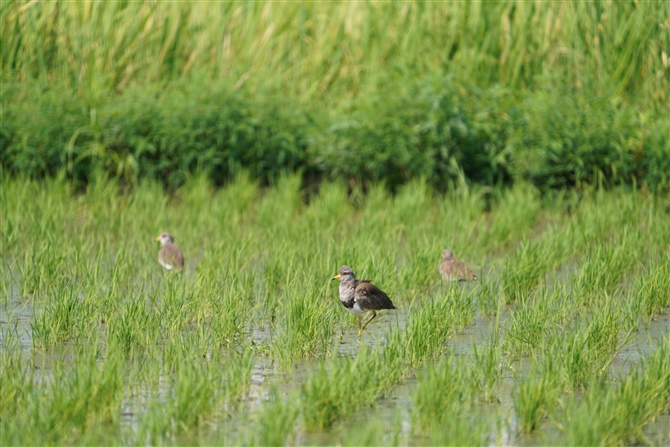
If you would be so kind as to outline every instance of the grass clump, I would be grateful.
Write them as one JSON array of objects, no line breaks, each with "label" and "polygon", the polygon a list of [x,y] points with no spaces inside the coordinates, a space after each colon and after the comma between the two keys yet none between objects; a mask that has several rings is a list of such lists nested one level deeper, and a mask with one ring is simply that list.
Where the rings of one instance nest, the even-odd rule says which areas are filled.
[{"label": "grass clump", "polygon": [[670,403],[670,346],[669,339],[666,335],[653,353],[645,358],[643,362],[617,384],[613,386],[609,385],[604,377],[591,384],[582,399],[573,399],[565,409],[568,417],[565,429],[568,442],[572,445],[619,445],[631,442],[651,443],[651,441],[641,429],[659,415],[668,410]]},{"label": "grass clump", "polygon": [[[46,444],[60,444],[104,440],[104,427],[110,427],[118,423],[123,389],[122,372],[123,358],[113,353],[102,361],[98,361],[97,339],[93,344],[79,351],[75,358],[76,369],[60,364],[56,364],[50,377],[36,378],[35,369],[30,368],[22,371],[23,378],[19,382],[17,377],[10,381],[3,380],[3,392],[16,398],[10,405],[5,406],[8,415],[14,415],[13,419],[9,420],[3,416],[2,427],[3,444],[25,444],[37,441]],[[18,394],[13,390],[15,386],[20,386]],[[21,405],[21,410],[13,405]],[[41,380],[46,380],[46,385]]]},{"label": "grass clump", "polygon": [[337,420],[351,414],[360,407],[373,405],[380,396],[389,391],[390,387],[398,382],[404,374],[404,362],[401,356],[400,346],[392,342],[387,346],[370,350],[361,348],[354,359],[336,357],[330,362],[320,364],[316,372],[310,376],[301,388],[301,416],[306,429],[312,431],[329,427]]},{"label": "grass clump", "polygon": [[[559,360],[564,381],[568,389],[582,388],[586,387],[593,376],[601,374],[609,364],[625,341],[620,344],[620,334],[622,327],[622,315],[615,303],[611,303],[594,312],[590,319],[583,317],[568,325],[565,330],[555,328],[542,349],[548,357],[552,357]],[[626,336],[630,336],[630,331]]]},{"label": "grass clump", "polygon": [[87,336],[97,325],[97,315],[90,302],[86,300],[83,289],[74,284],[61,283],[55,286],[52,291],[45,299],[44,308],[41,313],[33,315],[31,324],[33,344],[37,347],[47,350],[60,343],[83,336]]},{"label": "grass clump", "polygon": [[150,348],[159,342],[159,332],[160,323],[157,319],[155,313],[150,310],[147,305],[147,301],[144,295],[141,294],[128,297],[124,302],[118,303],[118,307],[114,317],[110,317],[107,328],[110,342],[116,344],[126,355],[130,356],[139,350]]},{"label": "grass clump", "polygon": [[633,298],[634,302],[640,309],[643,319],[644,324],[648,326],[651,315],[662,313],[670,306],[670,293],[666,292],[670,289],[670,256],[666,253],[661,255],[660,261],[645,269],[644,273],[637,278],[635,286],[637,290]]},{"label": "grass clump", "polygon": [[429,433],[432,442],[454,444],[485,444],[490,435],[486,419],[480,415],[473,417],[464,416],[474,409],[476,393],[473,384],[471,367],[466,366],[463,361],[448,357],[443,357],[437,364],[427,364],[417,376],[417,386],[413,394],[412,420],[414,433],[419,434]]},{"label": "grass clump", "polygon": [[624,244],[608,245],[603,247],[599,247],[593,252],[588,255],[575,282],[575,288],[581,299],[588,306],[595,296],[601,293],[612,293],[616,288],[624,279],[624,274],[635,266],[635,256],[626,245],[624,240]]},{"label": "grass clump", "polygon": [[474,309],[472,305],[471,297],[465,296],[465,292],[451,288],[447,296],[436,296],[422,302],[419,308],[407,323],[402,342],[404,346],[404,355],[410,366],[417,366],[425,361],[439,357],[444,351],[450,338],[457,329],[466,325],[474,316]]},{"label": "grass clump", "polygon": [[528,241],[523,241],[514,256],[510,258],[506,261],[505,267],[501,275],[504,286],[506,301],[511,302],[518,300],[526,300],[529,296],[531,292],[538,284],[550,267],[549,263],[553,257],[548,253],[544,252],[543,247],[538,244],[533,244]]},{"label": "grass clump", "polygon": [[510,318],[506,328],[506,334],[504,345],[507,354],[513,357],[524,356],[538,351],[543,345],[543,341],[557,334],[577,315],[578,305],[570,300],[570,294],[562,287],[557,287],[550,291],[548,288],[544,287],[539,289],[534,298],[524,302],[516,308],[512,309]]},{"label": "grass clump", "polygon": [[[359,405],[358,401],[369,402],[374,402],[377,396],[378,390],[371,381],[374,375],[368,372],[373,370],[358,368],[358,364],[368,362],[369,354],[360,353],[355,360],[344,358],[332,363],[330,370],[326,369],[326,365],[322,364],[317,371],[306,383],[302,388],[301,393],[302,408],[301,412],[305,426],[309,430],[321,429],[329,426],[339,418],[352,412]],[[367,372],[355,382],[357,397],[350,391],[352,385],[350,378],[357,377],[354,373],[362,371]]]},{"label": "grass clump", "polygon": [[259,417],[259,428],[254,439],[254,444],[261,445],[282,445],[291,444],[294,439],[299,413],[298,408],[295,404],[296,399],[289,395],[286,399],[282,398],[276,388],[271,388],[269,394],[268,398],[263,404]]},{"label": "grass clump", "polygon": [[189,362],[178,366],[174,376],[172,403],[172,417],[178,431],[187,431],[200,425],[205,420],[209,419],[215,410],[214,405],[218,382],[213,376],[213,367],[209,362],[202,361],[200,362]]},{"label": "grass clump", "polygon": [[[668,229],[664,202],[639,191],[607,191],[558,194],[542,199],[534,186],[495,190],[462,185],[442,196],[428,180],[412,180],[392,194],[382,185],[328,183],[303,191],[301,175],[282,176],[266,189],[243,174],[219,190],[205,175],[187,178],[185,186],[167,194],[159,183],[142,179],[130,187],[101,173],[79,192],[65,177],[40,182],[3,178],[0,208],[5,210],[1,281],[7,296],[0,300],[0,371],[2,382],[0,433],[3,444],[56,444],[381,443],[406,444],[413,442],[456,443],[525,442],[538,436],[558,444],[595,442],[611,428],[613,444],[651,439],[667,404],[664,349],[648,357],[631,352],[632,344],[645,352],[648,339],[665,336]],[[398,309],[374,320],[356,345],[356,318],[342,307],[333,275],[344,263],[388,293]],[[442,249],[451,248],[476,271],[480,282],[444,283],[437,270]],[[166,272],[157,262],[156,234],[170,230],[187,259],[183,273]],[[515,287],[517,297],[506,304],[504,292]],[[582,425],[592,416],[593,428]]]},{"label": "grass clump", "polygon": [[412,415],[415,429],[420,432],[430,428],[450,423],[466,406],[472,404],[471,388],[467,368],[461,363],[444,356],[436,365],[427,365],[417,377],[417,387],[413,397],[414,405]]},{"label": "grass clump", "polygon": [[[333,311],[317,298],[324,292],[314,290],[315,288],[305,291],[303,287],[296,285],[285,291],[286,295],[282,298],[283,304],[277,311],[286,316],[277,321],[274,343],[276,350],[276,356],[282,365],[289,366],[295,358],[314,356],[327,351],[331,343],[331,336],[334,326]],[[306,281],[299,281],[306,286]]]},{"label": "grass clump", "polygon": [[521,433],[530,433],[540,429],[543,420],[554,411],[562,388],[562,381],[555,364],[549,355],[542,362],[540,367],[536,361],[532,363],[527,378],[516,385],[512,395],[517,428]]}]

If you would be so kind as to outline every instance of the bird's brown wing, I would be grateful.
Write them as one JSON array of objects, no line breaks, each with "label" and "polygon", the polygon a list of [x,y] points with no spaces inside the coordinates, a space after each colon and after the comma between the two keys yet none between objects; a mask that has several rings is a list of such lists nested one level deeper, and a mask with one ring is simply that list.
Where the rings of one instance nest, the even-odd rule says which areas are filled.
[{"label": "bird's brown wing", "polygon": [[465,263],[454,257],[443,259],[440,264],[439,269],[441,274],[445,279],[467,281],[475,280],[477,278],[472,271],[467,267]]},{"label": "bird's brown wing", "polygon": [[364,310],[396,309],[395,307],[386,293],[382,291],[372,284],[371,284],[369,280],[357,280],[355,286],[355,299],[359,306]]},{"label": "bird's brown wing", "polygon": [[183,268],[184,262],[183,254],[181,250],[177,247],[172,244],[167,244],[163,246],[159,252],[159,259],[162,263],[170,265],[174,268],[179,269]]},{"label": "bird's brown wing", "polygon": [[450,258],[442,259],[439,268],[440,273],[445,279],[449,279],[454,280],[458,279],[457,274],[458,270],[458,260],[452,257]]},{"label": "bird's brown wing", "polygon": [[464,262],[460,262],[460,280],[463,281],[469,281],[476,280],[477,278],[472,271],[468,268]]},{"label": "bird's brown wing", "polygon": [[183,268],[184,264],[184,258],[181,249],[174,247],[175,248],[174,263],[175,267],[179,269]]}]

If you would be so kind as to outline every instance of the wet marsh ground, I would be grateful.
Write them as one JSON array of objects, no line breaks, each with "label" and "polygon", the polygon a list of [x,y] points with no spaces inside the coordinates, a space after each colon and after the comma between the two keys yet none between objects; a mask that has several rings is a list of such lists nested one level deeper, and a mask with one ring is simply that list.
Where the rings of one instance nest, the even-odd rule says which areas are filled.
[{"label": "wet marsh ground", "polygon": [[[670,214],[660,199],[629,191],[565,194],[543,199],[532,188],[519,186],[507,191],[461,190],[438,196],[420,181],[409,184],[392,197],[381,186],[351,193],[343,185],[326,183],[308,197],[300,188],[300,177],[286,177],[264,190],[244,176],[216,191],[201,177],[168,196],[157,183],[141,182],[123,196],[114,180],[95,179],[83,194],[73,194],[66,181],[2,181],[2,301],[0,305],[2,391],[0,398],[2,444],[51,444],[462,445],[613,445],[670,443]],[[343,263],[387,292],[398,309],[380,314],[358,341],[356,319],[341,306],[333,276]],[[446,284],[436,270],[444,248],[451,248],[481,279],[475,283]],[[158,263],[155,236],[169,230],[187,259],[184,273],[166,272]]]}]

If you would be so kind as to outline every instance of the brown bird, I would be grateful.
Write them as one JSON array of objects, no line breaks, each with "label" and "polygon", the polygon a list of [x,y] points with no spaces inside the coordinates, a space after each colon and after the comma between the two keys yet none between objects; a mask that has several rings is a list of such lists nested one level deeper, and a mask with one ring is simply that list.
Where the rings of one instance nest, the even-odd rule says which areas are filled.
[{"label": "brown bird", "polygon": [[168,270],[176,269],[181,270],[184,264],[183,252],[178,247],[174,245],[174,240],[171,234],[165,232],[156,238],[156,241],[161,241],[161,247],[158,254],[158,260],[160,264]]},{"label": "brown bird", "polygon": [[[377,311],[385,309],[396,309],[387,294],[376,287],[368,280],[357,280],[352,269],[346,265],[339,268],[337,275],[330,279],[333,280],[339,279],[341,281],[339,287],[340,299],[345,308],[350,312],[358,315],[359,325],[358,337],[360,338],[363,331],[366,327],[377,315]],[[365,324],[361,326],[361,315],[372,311],[372,317]]]},{"label": "brown bird", "polygon": [[478,280],[475,274],[468,268],[464,262],[453,256],[452,250],[448,249],[442,251],[442,257],[439,267],[439,271],[443,278],[448,281],[467,281]]}]

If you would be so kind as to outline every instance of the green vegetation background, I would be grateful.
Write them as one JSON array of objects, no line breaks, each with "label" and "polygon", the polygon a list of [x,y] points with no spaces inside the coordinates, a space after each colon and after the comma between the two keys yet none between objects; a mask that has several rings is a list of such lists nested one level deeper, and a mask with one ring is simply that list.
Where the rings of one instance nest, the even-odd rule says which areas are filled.
[{"label": "green vegetation background", "polygon": [[87,182],[93,171],[104,170],[130,184],[141,178],[158,179],[171,189],[180,186],[191,173],[203,173],[219,186],[243,170],[271,182],[283,172],[301,172],[305,182],[342,178],[352,184],[381,180],[392,190],[414,178],[424,178],[439,191],[461,181],[490,185],[529,181],[542,189],[630,184],[660,193],[670,191],[670,49],[670,3],[661,1],[527,2],[311,2],[289,3],[110,1],[90,2],[42,2],[4,1],[0,4],[2,85],[0,160],[4,174],[38,178],[64,172],[76,182]]}]

